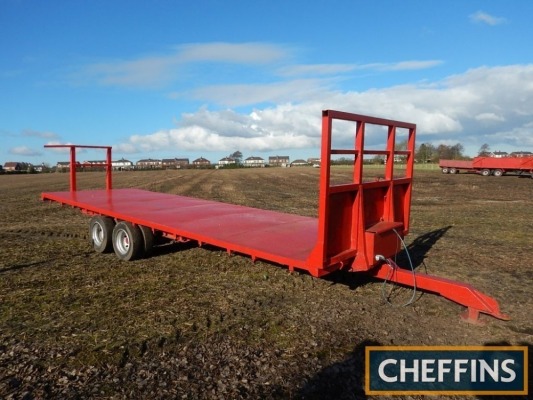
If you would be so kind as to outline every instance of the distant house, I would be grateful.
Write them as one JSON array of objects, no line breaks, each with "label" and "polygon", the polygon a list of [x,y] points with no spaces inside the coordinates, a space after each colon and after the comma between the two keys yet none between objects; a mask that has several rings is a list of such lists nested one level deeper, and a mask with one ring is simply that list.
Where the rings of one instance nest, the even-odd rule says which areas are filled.
[{"label": "distant house", "polygon": [[50,169],[47,164],[44,163],[44,162],[39,165],[35,166],[34,167],[34,171],[37,172],[48,172]]},{"label": "distant house", "polygon": [[528,151],[516,151],[518,152],[514,152],[510,153],[510,156],[513,157],[529,157],[533,156],[533,153]]},{"label": "distant house", "polygon": [[88,170],[104,170],[106,167],[107,161],[105,160],[91,160],[87,161],[82,162],[83,169],[84,168]]},{"label": "distant house", "polygon": [[308,158],[307,161],[308,164],[311,165],[316,168],[319,168],[321,164],[321,159],[316,157],[310,157],[312,158]]},{"label": "distant house", "polygon": [[251,156],[251,157],[246,158],[244,161],[244,166],[247,167],[264,167],[265,165],[265,160],[263,159],[264,158]]},{"label": "distant house", "polygon": [[161,160],[163,169],[174,168],[176,167],[176,164],[175,159],[163,159]]},{"label": "distant house", "polygon": [[183,168],[189,166],[190,163],[188,158],[176,158],[177,168]]},{"label": "distant house", "polygon": [[70,168],[70,162],[63,162],[59,161],[61,162],[57,162],[56,166],[57,170],[63,172],[61,171],[69,170]]},{"label": "distant house", "polygon": [[123,158],[121,159],[116,161],[112,161],[112,167],[114,170],[118,170],[120,171],[125,170],[129,170],[133,168],[133,162],[130,161]]},{"label": "distant house", "polygon": [[3,167],[3,169],[7,172],[11,172],[22,171],[27,169],[27,164],[22,162],[6,162]]},{"label": "distant house", "polygon": [[296,166],[307,166],[309,165],[308,162],[302,159],[296,159],[298,160],[294,160],[291,164],[290,163],[291,167]]},{"label": "distant house", "polygon": [[236,160],[230,157],[225,157],[221,159],[217,163],[220,167],[232,165],[236,165]]},{"label": "distant house", "polygon": [[162,161],[158,159],[154,159],[148,158],[150,159],[142,159],[136,162],[136,168],[141,169],[160,169],[162,166]]},{"label": "distant house", "polygon": [[290,161],[289,156],[269,156],[268,164],[271,166],[286,166],[288,165]]},{"label": "distant house", "polygon": [[189,166],[189,159],[187,158],[172,158],[170,159],[162,159],[162,167],[165,169],[178,169]]},{"label": "distant house", "polygon": [[[59,172],[63,172],[70,171],[70,162],[68,161],[64,162],[58,162],[56,165],[56,170]],[[79,162],[76,162],[76,168],[78,168],[81,166]]]},{"label": "distant house", "polygon": [[402,154],[394,154],[394,162],[397,163],[404,163],[406,162],[407,156]]},{"label": "distant house", "polygon": [[509,156],[507,152],[500,151],[496,151],[492,153],[491,152],[490,156],[496,158],[500,158]]},{"label": "distant house", "polygon": [[202,157],[195,159],[192,164],[196,167],[207,167],[211,165],[211,162],[208,160]]},{"label": "distant house", "polygon": [[91,160],[89,161],[84,161],[83,164],[87,164],[93,166],[104,166],[108,163],[107,162],[106,160]]}]

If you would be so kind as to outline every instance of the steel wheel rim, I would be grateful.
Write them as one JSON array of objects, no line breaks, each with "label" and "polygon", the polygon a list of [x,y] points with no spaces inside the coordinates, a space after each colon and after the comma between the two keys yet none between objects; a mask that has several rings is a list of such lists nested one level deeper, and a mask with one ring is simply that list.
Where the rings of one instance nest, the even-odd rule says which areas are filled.
[{"label": "steel wheel rim", "polygon": [[95,244],[98,246],[102,245],[102,244],[104,240],[104,229],[101,224],[97,222],[93,225],[92,230],[92,238]]},{"label": "steel wheel rim", "polygon": [[122,229],[117,232],[115,240],[115,246],[118,251],[122,254],[126,254],[129,250],[130,246],[130,240],[129,235]]}]

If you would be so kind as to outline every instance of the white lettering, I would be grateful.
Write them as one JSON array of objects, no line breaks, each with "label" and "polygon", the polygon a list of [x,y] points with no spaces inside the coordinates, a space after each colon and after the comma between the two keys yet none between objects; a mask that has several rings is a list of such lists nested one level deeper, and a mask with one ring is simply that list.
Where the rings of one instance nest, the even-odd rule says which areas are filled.
[{"label": "white lettering", "polygon": [[[501,366],[502,374],[501,381],[504,382],[511,382],[515,380],[516,379],[516,375],[515,371],[511,368],[508,367],[508,364],[513,364],[514,366],[514,360],[512,359],[507,359],[502,362]],[[503,373],[503,372],[507,373],[509,376],[504,378]]]},{"label": "white lettering", "polygon": [[449,365],[453,362],[452,361],[451,359],[439,359],[438,362],[438,382],[444,382],[444,374],[446,374],[450,372],[450,368],[445,368],[445,364]]},{"label": "white lettering", "polygon": [[485,374],[486,372],[490,375],[494,382],[498,382],[499,380],[498,367],[498,360],[494,360],[493,367],[492,369],[489,364],[484,360],[480,358],[479,362],[480,368],[480,382],[485,382]]},{"label": "white lettering", "polygon": [[463,373],[467,372],[467,368],[461,367],[461,365],[463,365],[468,364],[468,360],[464,359],[456,359],[454,365],[455,363],[455,368],[454,381],[459,383],[461,379],[460,375]]},{"label": "white lettering", "polygon": [[397,364],[397,360],[392,359],[389,359],[382,361],[379,366],[378,373],[380,378],[384,381],[389,383],[396,382],[397,382],[397,376],[395,376],[391,377],[385,374],[385,367],[390,364]]},{"label": "white lettering", "polygon": [[435,382],[436,378],[434,377],[429,377],[428,374],[432,373],[434,370],[434,368],[429,368],[429,365],[433,365],[436,361],[433,359],[423,359],[422,362],[422,370],[421,372],[422,376],[421,381],[424,382]]},{"label": "white lettering", "polygon": [[413,374],[413,378],[411,382],[419,382],[419,366],[418,359],[413,360],[413,366],[410,368],[406,366],[406,362],[403,358],[401,361],[400,359],[400,382],[406,382],[406,374],[410,373]]},{"label": "white lettering", "polygon": [[416,383],[421,382],[444,382],[451,378],[452,374],[456,383],[461,382],[461,380],[470,378],[470,382],[479,382],[484,383],[488,381],[509,383],[514,381],[518,377],[515,368],[515,360],[511,359],[487,361],[483,359],[415,359],[411,360],[390,358],[384,360],[379,364],[378,373],[381,380],[388,383],[401,382],[403,383],[408,382]]}]

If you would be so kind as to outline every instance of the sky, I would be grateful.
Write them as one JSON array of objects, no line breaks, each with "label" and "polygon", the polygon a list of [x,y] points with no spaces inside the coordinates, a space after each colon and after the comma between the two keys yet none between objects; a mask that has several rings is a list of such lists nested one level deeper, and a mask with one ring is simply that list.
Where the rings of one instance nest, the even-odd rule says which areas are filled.
[{"label": "sky", "polygon": [[[533,151],[533,2],[529,0],[498,1],[490,0],[364,0],[196,0],[125,0],[0,0],[0,163],[15,161],[52,164],[69,159],[67,154],[43,148],[45,144],[113,145],[113,159],[125,158],[134,162],[142,158],[207,158],[214,162],[238,150],[246,157],[253,156],[289,155],[293,159],[319,156],[321,110],[332,109],[404,121],[417,124],[417,144],[463,144],[466,155],[475,156],[484,143],[493,151]],[[78,160],[104,159],[104,153],[89,151],[78,155]],[[340,132],[339,143],[351,141],[352,132]]]}]

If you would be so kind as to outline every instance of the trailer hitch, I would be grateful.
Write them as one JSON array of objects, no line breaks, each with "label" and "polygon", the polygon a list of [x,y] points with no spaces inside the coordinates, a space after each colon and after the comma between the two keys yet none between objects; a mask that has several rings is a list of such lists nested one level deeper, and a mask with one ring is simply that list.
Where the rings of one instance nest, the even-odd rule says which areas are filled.
[{"label": "trailer hitch", "polygon": [[465,311],[461,314],[461,318],[467,322],[480,325],[479,314],[483,313],[501,320],[510,320],[509,316],[501,312],[498,302],[493,298],[482,293],[469,284],[459,282],[448,279],[417,272],[400,268],[391,259],[387,259],[386,261],[367,271],[370,276],[407,286],[412,288],[416,283],[416,288],[426,291],[436,293],[463,306],[467,307]]}]

